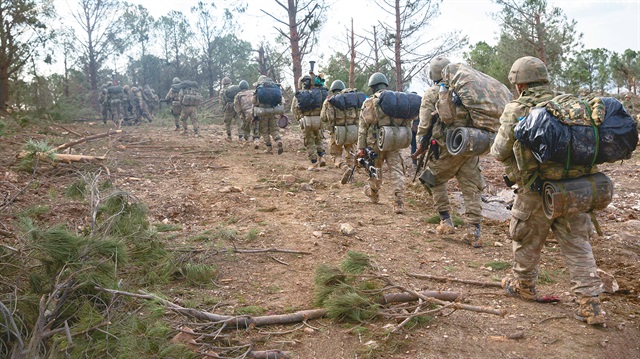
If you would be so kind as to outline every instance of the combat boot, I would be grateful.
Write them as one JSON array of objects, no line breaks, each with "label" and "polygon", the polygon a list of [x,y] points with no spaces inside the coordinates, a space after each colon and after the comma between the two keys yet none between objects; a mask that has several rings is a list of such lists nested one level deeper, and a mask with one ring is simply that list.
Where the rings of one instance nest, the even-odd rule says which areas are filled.
[{"label": "combat boot", "polygon": [[347,183],[348,183],[349,179],[350,179],[352,170],[347,166],[344,167],[340,183],[343,184],[343,185]]},{"label": "combat boot", "polygon": [[538,299],[535,287],[535,281],[530,281],[517,279],[510,276],[506,276],[508,277],[503,278],[501,282],[502,286],[505,290],[508,296],[519,298],[524,300],[537,301]]},{"label": "combat boot", "polygon": [[259,149],[259,141],[260,140],[256,139],[254,141],[254,149],[257,149],[255,150]]},{"label": "combat boot", "polygon": [[365,185],[365,190],[364,192],[367,197],[369,197],[372,203],[378,203],[379,201],[379,195],[377,190],[373,190],[368,184],[366,187]]},{"label": "combat boot", "polygon": [[394,211],[396,214],[400,214],[404,213],[404,207],[403,200],[401,199],[396,199],[396,200],[393,205]]},{"label": "combat boot", "polygon": [[438,227],[436,228],[436,232],[440,235],[450,235],[455,233],[455,228],[450,215],[448,211],[442,211],[444,212],[440,212],[440,223]]},{"label": "combat boot", "polygon": [[482,242],[480,238],[481,234],[480,224],[479,223],[475,223],[473,224],[469,224],[467,228],[467,231],[464,237],[465,241],[469,242],[474,248],[478,248],[482,247]]},{"label": "combat boot", "polygon": [[575,318],[590,325],[601,325],[605,323],[605,312],[600,308],[601,302],[597,296],[592,297],[585,296],[580,299],[579,303],[579,307],[574,311]]},{"label": "combat boot", "polygon": [[319,164],[317,160],[311,160],[311,166],[307,168],[307,170],[312,171],[314,171],[318,169],[319,168]]},{"label": "combat boot", "polygon": [[278,155],[281,155],[283,152],[283,145],[281,141],[279,139],[277,142],[277,151]]},{"label": "combat boot", "polygon": [[326,166],[326,162],[323,154],[321,155],[319,155],[319,167],[324,167]]},{"label": "combat boot", "polygon": [[266,154],[272,154],[273,152],[273,150],[272,145],[267,145],[267,149],[263,152]]},{"label": "combat boot", "polygon": [[180,127],[178,126],[176,126],[175,131],[180,131]]},{"label": "combat boot", "polygon": [[226,141],[229,142],[233,141],[232,140],[231,134],[232,133],[228,132],[227,133]]}]

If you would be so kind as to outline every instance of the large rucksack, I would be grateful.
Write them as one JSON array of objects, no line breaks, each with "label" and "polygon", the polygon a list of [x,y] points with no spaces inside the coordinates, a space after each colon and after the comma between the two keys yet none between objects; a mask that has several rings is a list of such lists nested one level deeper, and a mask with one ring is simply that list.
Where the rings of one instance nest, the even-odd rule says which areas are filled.
[{"label": "large rucksack", "polygon": [[302,111],[308,111],[317,109],[321,108],[324,101],[328,95],[328,90],[324,87],[314,87],[307,90],[300,90],[295,93],[295,96],[297,100],[297,107]]},{"label": "large rucksack", "polygon": [[202,102],[202,96],[198,90],[198,83],[194,81],[181,81],[180,86],[182,93],[182,99],[181,104],[184,106],[199,106]]},{"label": "large rucksack", "polygon": [[258,84],[255,90],[256,97],[260,105],[271,107],[278,106],[282,101],[282,92],[279,85],[273,82],[263,82]]},{"label": "large rucksack", "polygon": [[421,96],[413,93],[409,93],[386,90],[381,92],[379,96],[378,104],[384,113],[388,116],[394,118],[407,120],[416,118],[419,114],[421,102]]},{"label": "large rucksack", "polygon": [[[503,112],[505,106],[512,100],[513,95],[507,87],[497,80],[464,64],[457,63],[448,65],[442,70],[443,82],[450,96],[446,98],[453,98],[458,97],[462,105],[468,112],[471,118],[473,127],[496,133],[500,126],[499,119]],[[444,111],[439,111],[440,119],[446,123],[448,120]],[[446,104],[453,107],[452,103]]]},{"label": "large rucksack", "polygon": [[237,94],[241,91],[243,90],[237,85],[231,85],[225,89],[224,94],[227,101],[228,102],[233,102],[234,99]]},{"label": "large rucksack", "polygon": [[570,165],[590,166],[607,162],[613,162],[630,158],[638,143],[638,130],[635,122],[617,99],[610,97],[595,97],[587,100],[571,95],[561,95],[538,105],[521,121],[514,127],[514,135],[526,148],[530,149],[538,162],[542,163],[549,161]]},{"label": "large rucksack", "polygon": [[365,93],[353,90],[349,91],[344,89],[343,92],[334,95],[329,98],[329,103],[336,108],[343,111],[347,109],[352,108],[361,109],[362,105],[367,98],[367,96]]}]

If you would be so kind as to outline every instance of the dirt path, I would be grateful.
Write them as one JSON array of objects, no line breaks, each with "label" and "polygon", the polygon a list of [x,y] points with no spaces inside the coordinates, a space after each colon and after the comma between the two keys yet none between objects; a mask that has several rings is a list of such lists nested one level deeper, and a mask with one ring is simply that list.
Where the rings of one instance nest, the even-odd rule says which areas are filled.
[{"label": "dirt path", "polygon": [[[172,130],[168,121],[130,128],[116,141],[96,141],[73,149],[82,154],[109,154],[108,166],[120,186],[149,206],[151,222],[181,225],[181,231],[163,234],[172,245],[193,248],[211,247],[216,244],[198,234],[225,231],[235,232],[237,248],[277,248],[311,252],[311,255],[276,253],[254,254],[218,254],[207,259],[218,266],[220,275],[216,283],[193,287],[185,284],[166,289],[169,295],[202,310],[231,314],[238,308],[253,306],[262,308],[265,313],[283,313],[312,307],[314,270],[320,263],[339,264],[349,250],[369,254],[377,266],[395,282],[419,290],[453,290],[462,292],[469,304],[506,309],[509,313],[504,317],[461,311],[448,311],[420,327],[397,334],[386,334],[388,321],[378,320],[351,331],[353,326],[320,320],[308,324],[319,330],[298,330],[288,334],[274,335],[265,332],[288,331],[291,327],[257,329],[237,335],[260,343],[257,349],[280,349],[292,351],[295,358],[629,358],[640,356],[640,220],[640,160],[638,155],[623,164],[602,166],[616,184],[616,196],[611,206],[597,215],[605,237],[592,239],[599,268],[616,276],[622,290],[616,294],[603,296],[608,317],[606,328],[589,327],[571,317],[574,308],[568,276],[556,242],[551,237],[544,251],[540,271],[542,293],[558,295],[563,301],[557,304],[528,303],[506,297],[499,288],[487,288],[414,279],[404,274],[410,272],[497,282],[510,270],[489,268],[497,263],[511,261],[510,242],[507,238],[508,221],[486,220],[483,226],[484,248],[473,249],[461,241],[462,230],[450,237],[439,237],[427,219],[434,214],[429,197],[420,189],[410,186],[413,168],[408,168],[406,210],[404,215],[393,215],[389,186],[383,187],[380,204],[371,204],[363,193],[365,174],[357,171],[353,184],[339,185],[340,171],[329,166],[319,171],[308,171],[300,133],[295,127],[284,130],[285,153],[281,155],[266,155],[252,147],[224,141],[223,128],[217,124],[203,126],[200,137],[182,136]],[[503,189],[500,167],[489,157],[482,159],[488,186],[487,197]],[[74,179],[70,175],[58,179],[58,183],[42,183],[34,195],[55,206],[45,193]],[[51,221],[81,222],[80,208],[61,208]],[[76,131],[100,132],[102,124],[85,124],[69,125]],[[350,224],[356,232],[349,237],[340,232],[340,224]],[[521,333],[522,339],[505,339],[513,333]],[[16,150],[5,143],[1,150]],[[457,191],[455,183],[451,183],[451,192]]]}]

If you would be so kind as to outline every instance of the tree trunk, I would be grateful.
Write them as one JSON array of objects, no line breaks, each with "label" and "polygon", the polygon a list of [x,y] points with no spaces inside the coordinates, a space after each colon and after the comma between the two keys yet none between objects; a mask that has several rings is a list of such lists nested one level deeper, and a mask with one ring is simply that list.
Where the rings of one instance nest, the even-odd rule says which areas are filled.
[{"label": "tree trunk", "polygon": [[9,94],[9,81],[8,68],[4,66],[0,66],[0,110],[6,110],[8,106]]},{"label": "tree trunk", "polygon": [[351,22],[350,43],[350,59],[349,78],[348,82],[349,84],[349,88],[355,88],[355,61],[356,57],[355,44],[354,35],[353,22],[353,18],[351,18]]},{"label": "tree trunk", "polygon": [[375,68],[375,72],[380,72],[379,55],[379,49],[378,45],[377,38],[376,26],[373,26],[373,46],[374,56]]},{"label": "tree trunk", "polygon": [[395,55],[396,91],[403,91],[402,80],[402,74],[401,49],[401,23],[400,4],[400,0],[395,0],[395,14],[396,28],[394,49]]},{"label": "tree trunk", "polygon": [[301,67],[302,59],[299,44],[300,39],[296,20],[297,8],[297,0],[288,0],[288,9],[287,7],[289,22],[289,29],[291,49],[292,59],[292,66],[294,81],[294,88],[297,92],[298,88],[298,80],[302,75],[302,65]]}]

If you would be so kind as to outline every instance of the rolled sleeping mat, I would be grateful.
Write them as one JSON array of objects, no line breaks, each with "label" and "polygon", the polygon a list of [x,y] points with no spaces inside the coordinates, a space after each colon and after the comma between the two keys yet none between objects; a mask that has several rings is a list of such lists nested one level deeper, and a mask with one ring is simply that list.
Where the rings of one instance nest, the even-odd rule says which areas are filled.
[{"label": "rolled sleeping mat", "polygon": [[410,127],[402,126],[383,126],[378,129],[377,140],[378,146],[381,151],[391,151],[400,150],[409,147],[411,140],[412,135]]},{"label": "rolled sleeping mat", "polygon": [[272,107],[268,107],[254,106],[253,109],[253,115],[258,117],[263,116],[271,115],[284,114],[284,106],[282,105],[277,105],[279,106]]},{"label": "rolled sleeping mat", "polygon": [[580,213],[585,213],[606,208],[612,200],[613,194],[613,183],[607,176],[600,172],[594,174],[581,177],[576,179],[555,181],[547,181],[543,183],[542,189],[543,209],[547,218],[552,219],[564,216]]},{"label": "rolled sleeping mat", "polygon": [[301,128],[307,130],[320,130],[321,128],[321,121],[320,116],[304,116],[301,120]]},{"label": "rolled sleeping mat", "polygon": [[334,143],[339,146],[350,145],[357,142],[358,136],[358,125],[348,125],[346,126],[334,126],[333,137],[334,135]]},{"label": "rolled sleeping mat", "polygon": [[496,135],[488,131],[470,127],[459,127],[451,131],[447,131],[446,142],[447,151],[453,156],[464,155],[473,155],[478,156],[483,154],[488,151]]}]

